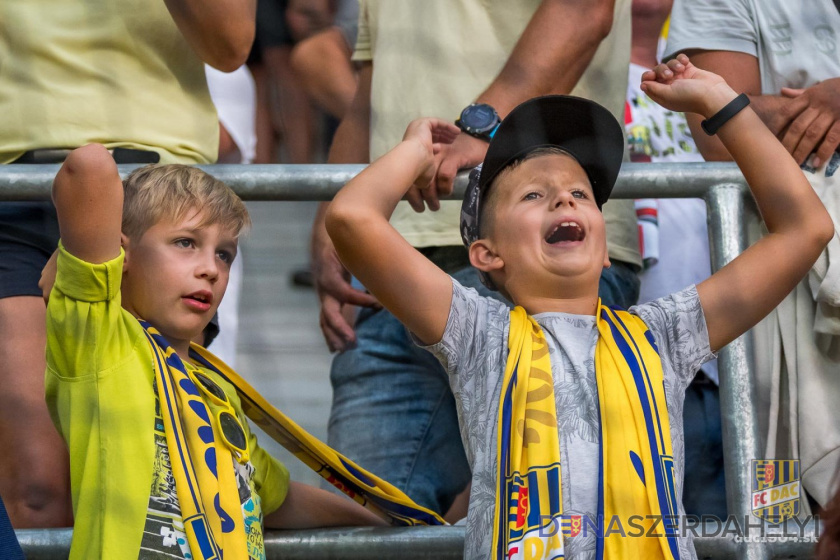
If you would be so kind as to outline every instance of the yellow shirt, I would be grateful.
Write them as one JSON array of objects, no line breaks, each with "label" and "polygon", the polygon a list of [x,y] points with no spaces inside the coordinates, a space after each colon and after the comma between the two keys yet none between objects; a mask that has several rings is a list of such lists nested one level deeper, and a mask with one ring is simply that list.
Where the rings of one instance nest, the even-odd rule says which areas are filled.
[{"label": "yellow shirt", "polygon": [[[149,501],[155,455],[154,422],[155,412],[154,377],[151,351],[142,327],[136,319],[121,307],[120,287],[124,254],[103,264],[89,264],[73,256],[60,243],[55,285],[47,309],[47,353],[46,398],[54,422],[67,443],[70,455],[71,486],[75,523],[70,559],[106,558],[110,559],[137,558]],[[256,488],[264,515],[276,510],[285,499],[289,476],[285,467],[260,448],[247,423],[243,422],[248,436]],[[233,387],[210,370],[201,369],[225,390],[239,416],[244,418],[239,400]]]},{"label": "yellow shirt", "polygon": [[104,143],[108,148],[121,147],[158,151],[163,163],[207,163],[216,161],[218,149],[218,119],[207,88],[203,64],[181,34],[162,0],[35,0],[3,0],[0,5],[0,163],[12,162],[28,150],[46,148],[73,148],[93,142]]},{"label": "yellow shirt", "polygon": [[[358,37],[353,60],[373,62],[370,129],[370,157],[372,162],[400,142],[410,121],[419,117],[435,117],[454,121],[463,109],[487,88],[501,70],[541,0],[361,0]],[[631,40],[630,17],[631,0],[616,0],[613,30],[600,46],[572,94],[594,100],[606,107],[623,123]],[[462,245],[459,231],[460,201],[443,201],[438,212],[415,213],[405,201],[397,206],[390,222],[415,247]],[[611,257],[641,266],[635,213],[632,200],[610,202],[604,208]]]}]

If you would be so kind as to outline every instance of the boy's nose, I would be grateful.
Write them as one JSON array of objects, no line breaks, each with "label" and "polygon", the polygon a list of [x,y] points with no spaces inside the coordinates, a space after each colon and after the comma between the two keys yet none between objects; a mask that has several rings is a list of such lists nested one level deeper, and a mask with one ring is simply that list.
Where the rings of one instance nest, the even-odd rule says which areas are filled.
[{"label": "boy's nose", "polygon": [[211,253],[209,256],[202,254],[199,263],[197,264],[196,275],[202,278],[207,278],[213,281],[218,278],[219,272],[219,267],[216,261],[215,253]]},{"label": "boy's nose", "polygon": [[555,195],[554,202],[554,207],[558,208],[564,205],[575,206],[576,204],[576,199],[571,192],[564,190],[559,192]]}]

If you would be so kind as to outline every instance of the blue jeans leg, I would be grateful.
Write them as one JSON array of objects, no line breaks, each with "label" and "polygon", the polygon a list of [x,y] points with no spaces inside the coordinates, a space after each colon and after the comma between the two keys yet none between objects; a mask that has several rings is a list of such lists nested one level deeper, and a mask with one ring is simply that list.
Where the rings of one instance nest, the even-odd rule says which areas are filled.
[{"label": "blue jeans leg", "polygon": [[[398,487],[418,503],[441,513],[447,512],[457,494],[465,488],[471,476],[461,440],[455,404],[446,372],[432,354],[416,346],[401,323],[386,310],[361,309],[356,323],[357,345],[334,357],[331,370],[333,401],[328,430],[328,441],[330,445],[364,467]],[[468,267],[452,275],[462,284],[477,288],[483,295],[494,295],[481,285],[476,270]]]},{"label": "blue jeans leg", "polygon": [[724,477],[719,389],[700,372],[686,390],[684,403],[685,471],[683,493],[683,503],[686,513],[692,515],[714,515],[721,519],[725,519],[727,513]]},{"label": "blue jeans leg", "polygon": [[611,267],[603,269],[599,284],[599,295],[604,305],[617,306],[627,310],[638,302],[640,290],[640,280],[633,266],[621,261],[613,261]]},{"label": "blue jeans leg", "polygon": [[331,370],[333,401],[328,430],[329,445],[402,490],[418,503],[440,513],[447,511],[455,496],[468,484],[470,474],[460,437],[454,402],[445,371],[431,354],[415,346],[400,322],[386,310],[362,309],[356,323],[357,345],[335,357]]}]

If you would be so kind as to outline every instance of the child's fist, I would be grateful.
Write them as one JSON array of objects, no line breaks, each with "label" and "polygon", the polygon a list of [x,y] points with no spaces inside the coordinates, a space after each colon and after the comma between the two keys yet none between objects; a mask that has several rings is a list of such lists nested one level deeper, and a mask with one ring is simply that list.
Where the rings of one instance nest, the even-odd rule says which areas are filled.
[{"label": "child's fist", "polygon": [[435,118],[420,118],[409,123],[402,141],[419,144],[425,155],[423,163],[419,166],[415,180],[412,186],[406,194],[405,198],[416,212],[423,212],[426,205],[432,210],[438,210],[440,205],[438,200],[439,196],[432,182],[441,159],[437,156],[441,151],[443,145],[451,144],[461,131],[458,127],[447,121]]},{"label": "child's fist", "polygon": [[730,101],[735,98],[736,94],[721,77],[716,74],[696,68],[685,54],[680,55],[643,73],[641,88],[649,97],[664,107],[674,111],[697,113],[707,118],[713,115]]},{"label": "child's fist", "polygon": [[452,123],[441,119],[433,118],[420,118],[413,121],[409,124],[404,134],[403,141],[407,141],[411,140],[418,141],[429,150],[430,155],[435,155],[440,151],[441,145],[447,144],[451,144],[460,132],[460,129]]}]

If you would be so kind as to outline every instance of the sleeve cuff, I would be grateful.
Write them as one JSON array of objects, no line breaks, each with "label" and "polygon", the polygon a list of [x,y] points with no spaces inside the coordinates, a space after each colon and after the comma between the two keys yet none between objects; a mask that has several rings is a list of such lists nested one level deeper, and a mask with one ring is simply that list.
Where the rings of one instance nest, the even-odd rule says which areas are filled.
[{"label": "sleeve cuff", "polygon": [[68,252],[59,240],[56,278],[54,288],[67,297],[75,300],[93,303],[107,301],[117,298],[120,292],[124,252],[120,247],[120,254],[115,258],[100,264],[93,264],[82,260]]}]

